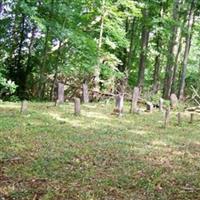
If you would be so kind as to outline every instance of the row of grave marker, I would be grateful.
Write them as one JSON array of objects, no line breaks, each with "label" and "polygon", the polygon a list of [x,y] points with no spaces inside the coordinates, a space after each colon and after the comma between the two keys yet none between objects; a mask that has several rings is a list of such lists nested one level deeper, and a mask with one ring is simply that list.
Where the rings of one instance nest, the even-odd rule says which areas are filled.
[{"label": "row of grave marker", "polygon": [[[133,91],[132,98],[130,113],[137,113],[140,111],[138,106],[138,102],[140,97],[140,89],[136,86]],[[124,98],[124,94],[117,94],[115,100],[115,106],[114,113],[120,116],[122,115],[123,111]],[[170,108],[168,108],[164,109],[163,105],[164,101],[161,97],[159,103],[159,109],[161,112],[165,111],[164,123],[164,127],[166,127],[168,123],[169,119],[170,112]],[[58,105],[64,103],[64,84],[60,83],[58,85],[58,98],[55,105]],[[74,98],[74,114],[76,115],[80,115],[81,111],[81,102],[80,98]],[[88,88],[87,84],[83,84],[83,100],[84,104],[89,102],[89,97]],[[171,107],[174,108],[177,106],[178,100],[175,94],[172,94],[170,98]],[[22,101],[21,103],[21,107],[20,112],[24,114],[27,110],[27,101]],[[153,112],[154,107],[153,103],[149,102],[146,102],[146,111],[151,112]],[[181,123],[181,113],[178,113],[177,116],[179,126]],[[191,124],[193,121],[194,117],[194,113],[191,113],[190,122]]]}]

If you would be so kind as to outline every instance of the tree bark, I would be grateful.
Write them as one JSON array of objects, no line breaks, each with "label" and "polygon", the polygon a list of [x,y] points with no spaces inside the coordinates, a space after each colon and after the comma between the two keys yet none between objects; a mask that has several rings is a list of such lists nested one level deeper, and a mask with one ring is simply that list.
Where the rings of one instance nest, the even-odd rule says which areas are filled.
[{"label": "tree bark", "polygon": [[[51,26],[47,25],[46,30],[44,45],[43,52],[42,58],[43,56],[43,62],[41,63],[40,72],[39,84],[38,95],[39,98],[43,98],[45,94],[45,88],[46,80],[45,73],[47,66],[46,68],[47,62],[48,45],[50,31],[50,27]],[[51,0],[51,11],[49,13],[49,19],[51,20],[54,9],[54,0]]]},{"label": "tree bark", "polygon": [[[161,52],[162,40],[162,36],[159,30],[158,31],[156,34],[156,48],[157,54],[155,58],[154,70],[153,75],[153,93],[156,94],[160,88],[160,79],[161,63]],[[159,18],[161,19],[163,15],[163,4],[162,2],[159,4],[160,8],[159,13]],[[158,24],[159,29],[160,28],[162,27],[162,23],[160,21]]]},{"label": "tree bark", "polygon": [[24,14],[22,14],[22,17],[20,27],[20,35],[18,47],[18,50],[16,64],[15,66],[17,67],[17,83],[19,86],[17,90],[18,95],[23,99],[24,97],[25,99],[25,91],[26,89],[25,87],[26,83],[25,85],[26,79],[25,71],[24,69],[21,60],[22,62],[22,52],[23,44],[25,37],[25,18],[26,18]]},{"label": "tree bark", "polygon": [[[164,83],[163,94],[163,98],[168,99],[169,99],[171,93],[172,81],[174,65],[175,51],[176,40],[177,30],[177,26],[175,23],[172,27],[170,40],[169,41],[168,54],[167,59],[167,63],[166,67]],[[174,0],[173,11],[172,17],[175,22],[177,22],[179,15],[179,8],[180,0]]]},{"label": "tree bark", "polygon": [[128,54],[127,62],[127,66],[128,70],[130,70],[132,63],[133,50],[134,46],[135,32],[135,25],[136,21],[135,17],[132,21],[131,27],[130,40],[130,44]]},{"label": "tree bark", "polygon": [[179,94],[179,99],[183,99],[184,97],[185,82],[187,66],[189,54],[191,44],[192,34],[192,29],[194,22],[195,18],[194,13],[194,0],[192,0],[190,7],[188,18],[188,25],[187,23],[188,32],[186,38],[186,42],[185,46],[183,62],[182,66],[182,70],[180,83]]},{"label": "tree bark", "polygon": [[143,13],[144,23],[142,29],[141,46],[140,60],[138,74],[138,80],[137,84],[139,88],[143,88],[144,84],[144,77],[146,65],[146,61],[147,51],[149,36],[149,29],[145,23],[145,19],[148,18],[148,12],[146,8]]},{"label": "tree bark", "polygon": [[182,50],[182,40],[183,38],[181,32],[179,37],[178,44],[178,48],[175,58],[174,67],[172,80],[172,84],[171,93],[175,93],[176,89],[176,88],[177,72],[179,64],[179,62],[178,64],[180,54]]},{"label": "tree bark", "polygon": [[99,92],[100,88],[100,84],[99,86],[100,80],[100,62],[101,64],[100,57],[100,52],[102,45],[103,37],[104,27],[104,23],[106,14],[105,9],[105,0],[103,0],[102,3],[102,13],[100,27],[99,39],[98,44],[98,59],[97,64],[95,68],[94,75],[94,90],[98,92]]}]

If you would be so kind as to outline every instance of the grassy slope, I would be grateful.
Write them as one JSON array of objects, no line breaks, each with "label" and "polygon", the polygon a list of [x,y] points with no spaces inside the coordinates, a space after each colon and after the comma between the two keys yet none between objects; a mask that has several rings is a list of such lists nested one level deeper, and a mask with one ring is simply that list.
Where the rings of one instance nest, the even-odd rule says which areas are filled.
[{"label": "grassy slope", "polygon": [[25,115],[19,115],[19,104],[8,103],[0,104],[0,197],[5,197],[5,199],[27,199],[34,200],[38,199],[81,200],[92,200],[103,199],[107,200],[136,199],[146,199],[150,200],[159,199],[173,200],[178,199],[200,199],[200,124],[198,120],[193,124],[188,124],[186,116],[181,127],[176,126],[175,116],[172,116],[170,126],[166,129],[162,128],[163,114],[159,113],[135,115],[128,114],[128,107],[126,108],[127,112],[121,119],[110,114],[114,105],[106,104],[91,104],[82,106],[82,117],[75,117],[73,114],[73,104],[57,107],[53,107],[51,103],[42,104],[38,103],[33,103],[29,104],[29,112]]}]

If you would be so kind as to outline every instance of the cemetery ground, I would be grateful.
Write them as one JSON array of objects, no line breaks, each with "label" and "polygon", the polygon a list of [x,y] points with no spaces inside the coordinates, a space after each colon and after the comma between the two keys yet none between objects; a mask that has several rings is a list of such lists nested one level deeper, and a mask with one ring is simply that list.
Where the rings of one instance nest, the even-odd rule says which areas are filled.
[{"label": "cemetery ground", "polygon": [[0,199],[33,200],[102,200],[119,200],[123,199],[150,200],[160,199],[167,200],[193,200],[200,199],[200,117],[196,116],[193,124],[189,124],[189,118],[186,114],[182,115],[182,123],[178,127],[175,113],[171,114],[168,126],[163,128],[164,114],[158,111],[151,113],[129,114],[130,106],[126,103],[124,116],[120,117],[111,115],[114,105],[110,103],[86,104],[81,106],[81,116],[73,116],[73,104],[69,103],[56,107],[51,103],[28,103],[28,110],[26,114],[19,114],[20,103],[0,103]]}]

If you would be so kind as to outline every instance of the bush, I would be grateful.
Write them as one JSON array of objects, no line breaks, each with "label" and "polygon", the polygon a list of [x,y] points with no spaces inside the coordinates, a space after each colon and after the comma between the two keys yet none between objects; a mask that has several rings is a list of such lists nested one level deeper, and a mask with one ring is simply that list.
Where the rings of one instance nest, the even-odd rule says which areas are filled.
[{"label": "bush", "polygon": [[0,74],[0,97],[2,97],[2,95],[8,96],[14,94],[17,88],[17,86],[13,81],[9,80],[8,80],[5,78]]}]

